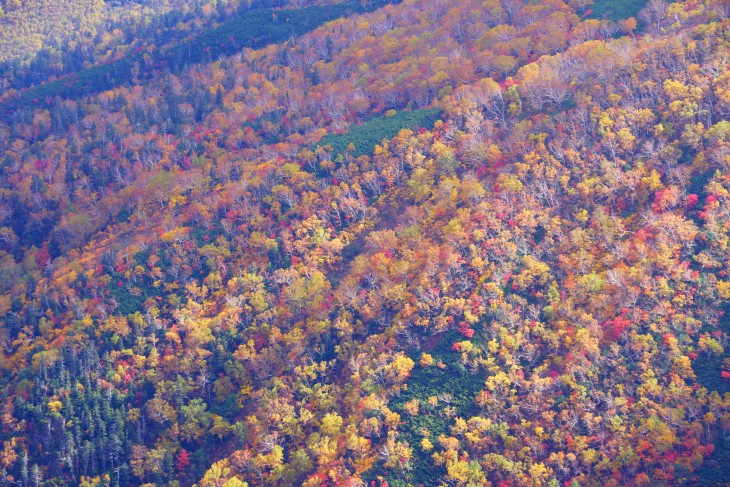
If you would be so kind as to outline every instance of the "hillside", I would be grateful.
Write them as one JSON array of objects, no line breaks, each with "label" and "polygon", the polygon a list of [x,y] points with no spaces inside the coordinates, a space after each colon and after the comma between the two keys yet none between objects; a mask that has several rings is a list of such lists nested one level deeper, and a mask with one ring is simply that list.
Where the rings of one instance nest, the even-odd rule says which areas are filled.
[{"label": "hillside", "polygon": [[[269,19],[254,18],[266,9],[285,7],[296,9],[304,6],[326,6],[338,3],[334,0],[313,0],[305,2],[294,0],[217,0],[171,1],[167,0],[110,2],[80,2],[72,0],[29,0],[23,3],[10,0],[0,3],[0,89],[0,99],[14,97],[16,91],[23,93],[33,85],[43,84],[55,86],[55,90],[33,89],[36,98],[59,95],[77,97],[88,94],[88,89],[80,84],[71,85],[62,94],[58,88],[62,84],[52,82],[60,78],[66,83],[75,76],[89,78],[89,74],[98,76],[114,70],[116,85],[130,81],[129,72],[137,62],[137,72],[151,57],[157,60],[164,59],[162,52],[189,44],[195,47],[195,41],[214,35],[226,27],[248,20],[258,23],[263,29],[276,30]],[[241,49],[244,44],[225,46]],[[219,42],[214,47],[220,48],[221,39],[211,39]],[[27,103],[34,98],[27,97],[23,102]]]},{"label": "hillside", "polygon": [[725,0],[627,3],[624,18],[607,2],[548,0],[405,0],[398,2],[298,2],[233,5],[154,30],[167,40],[159,47],[132,34],[134,22],[118,24],[119,54],[92,52],[82,70],[28,80],[26,68],[6,74],[13,89],[0,96],[0,358],[0,483],[9,485],[352,486],[579,486],[726,485],[730,452],[730,357],[728,347],[730,204],[730,5]]}]

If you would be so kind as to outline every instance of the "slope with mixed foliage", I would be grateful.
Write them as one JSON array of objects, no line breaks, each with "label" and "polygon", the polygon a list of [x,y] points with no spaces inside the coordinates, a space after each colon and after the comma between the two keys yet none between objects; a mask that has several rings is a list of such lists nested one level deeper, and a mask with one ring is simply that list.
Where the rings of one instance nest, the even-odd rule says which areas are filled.
[{"label": "slope with mixed foliage", "polygon": [[[8,86],[0,98],[0,112],[6,113],[21,109],[29,105],[49,104],[58,97],[76,99],[130,83],[141,84],[153,78],[162,76],[169,71],[178,72],[193,64],[240,51],[244,47],[259,47],[310,31],[324,22],[365,8],[357,3],[332,3],[328,0],[321,0],[300,8],[286,8],[291,2],[280,0],[260,0],[255,2],[192,3],[168,12],[169,8],[151,5],[146,9],[119,9],[105,12],[107,25],[93,36],[89,32],[84,42],[66,42],[63,49],[43,49],[28,63],[17,61],[0,64],[0,86]],[[10,29],[8,34],[0,38],[0,53],[4,42],[29,52],[21,36]],[[384,2],[372,2],[367,8],[374,8]],[[59,44],[63,36],[52,36]],[[123,31],[119,25],[128,25]]]},{"label": "slope with mixed foliage", "polygon": [[726,1],[667,3],[651,0],[635,22],[583,18],[587,1],[407,0],[369,13],[346,16],[286,42],[198,63],[139,83],[15,111],[1,124],[0,279],[2,414],[0,473],[4,482],[104,485],[287,485],[646,485],[709,484],[730,423],[727,302],[730,292],[727,246],[730,229],[730,105]]},{"label": "slope with mixed foliage", "polygon": [[[30,0],[23,2],[12,0],[3,0],[0,4],[0,85],[17,88],[41,81],[49,77],[78,71],[85,63],[104,60],[128,49],[147,47],[150,42],[162,47],[170,39],[187,35],[198,27],[207,26],[228,15],[239,6],[238,2],[181,1],[156,0],[142,3],[130,2],[85,2],[62,0]],[[242,2],[241,9],[249,2]]]}]

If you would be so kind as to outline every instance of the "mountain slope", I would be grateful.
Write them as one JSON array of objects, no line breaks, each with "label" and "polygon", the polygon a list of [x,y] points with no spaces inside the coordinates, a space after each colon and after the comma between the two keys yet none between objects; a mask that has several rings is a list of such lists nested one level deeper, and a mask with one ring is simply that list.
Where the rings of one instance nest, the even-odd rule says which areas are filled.
[{"label": "mountain slope", "polygon": [[[705,483],[695,472],[716,457],[730,423],[727,356],[729,146],[728,13],[723,2],[651,2],[638,37],[635,23],[582,18],[585,2],[462,1],[407,0],[371,12],[338,19],[286,42],[151,76],[141,83],[56,101],[47,107],[25,106],[0,123],[2,164],[0,284],[3,420],[0,466],[4,481],[106,484],[291,485],[632,485]],[[373,133],[391,135],[400,123],[404,129],[373,147]]]}]

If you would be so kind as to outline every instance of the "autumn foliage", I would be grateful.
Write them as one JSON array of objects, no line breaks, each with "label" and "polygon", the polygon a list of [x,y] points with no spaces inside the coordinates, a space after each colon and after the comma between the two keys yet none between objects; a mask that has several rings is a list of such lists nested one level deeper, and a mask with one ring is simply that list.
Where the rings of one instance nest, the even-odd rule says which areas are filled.
[{"label": "autumn foliage", "polygon": [[184,62],[184,69],[150,63],[143,79],[21,107],[0,120],[0,390],[0,478],[6,483],[93,485],[399,485],[588,486],[709,484],[706,467],[721,460],[730,418],[727,302],[730,297],[730,100],[726,3],[650,0],[636,19],[615,22],[591,17],[586,1],[408,0],[340,18],[274,45]]}]

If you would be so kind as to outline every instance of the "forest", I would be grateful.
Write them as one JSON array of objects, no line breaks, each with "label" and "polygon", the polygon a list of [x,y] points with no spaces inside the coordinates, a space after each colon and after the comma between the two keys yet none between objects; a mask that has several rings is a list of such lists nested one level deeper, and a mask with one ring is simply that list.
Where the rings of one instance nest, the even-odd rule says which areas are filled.
[{"label": "forest", "polygon": [[[563,487],[721,486],[730,483],[730,54],[730,3],[726,0],[464,0],[340,1],[334,0],[87,2],[81,10],[70,0],[0,0],[0,479],[0,486],[350,486]],[[57,11],[62,32],[40,27]]]}]

